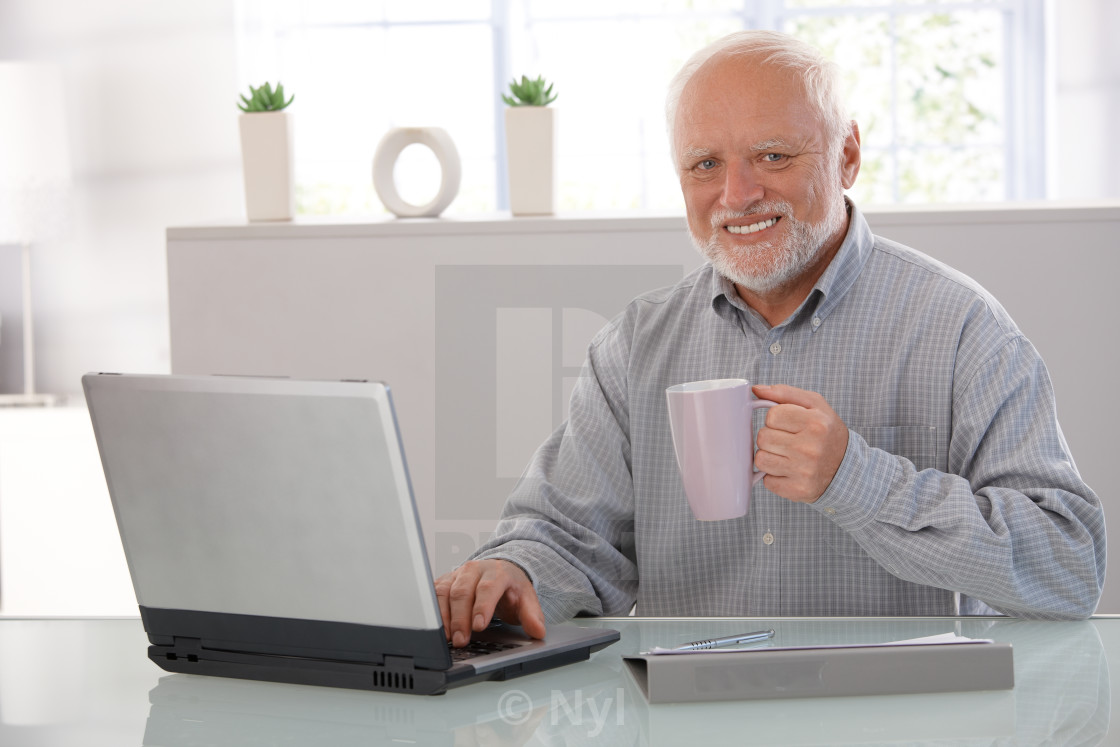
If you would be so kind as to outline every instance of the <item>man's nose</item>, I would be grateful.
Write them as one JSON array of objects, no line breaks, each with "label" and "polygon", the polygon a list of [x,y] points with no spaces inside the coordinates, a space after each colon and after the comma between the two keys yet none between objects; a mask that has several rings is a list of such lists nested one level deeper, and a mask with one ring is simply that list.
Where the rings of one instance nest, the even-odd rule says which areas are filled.
[{"label": "man's nose", "polygon": [[764,188],[757,178],[751,165],[743,162],[729,164],[725,172],[725,181],[721,201],[723,206],[729,210],[744,210],[763,198]]}]

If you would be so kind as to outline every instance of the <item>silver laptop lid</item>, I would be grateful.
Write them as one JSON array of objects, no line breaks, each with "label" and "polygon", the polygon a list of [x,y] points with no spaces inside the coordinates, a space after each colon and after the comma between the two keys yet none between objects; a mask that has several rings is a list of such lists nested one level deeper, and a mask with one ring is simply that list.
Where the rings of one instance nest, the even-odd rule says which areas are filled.
[{"label": "silver laptop lid", "polygon": [[82,378],[124,549],[139,604],[144,607],[333,621],[413,629],[437,629],[441,623],[388,387],[374,382],[318,382],[261,378],[91,374]]}]

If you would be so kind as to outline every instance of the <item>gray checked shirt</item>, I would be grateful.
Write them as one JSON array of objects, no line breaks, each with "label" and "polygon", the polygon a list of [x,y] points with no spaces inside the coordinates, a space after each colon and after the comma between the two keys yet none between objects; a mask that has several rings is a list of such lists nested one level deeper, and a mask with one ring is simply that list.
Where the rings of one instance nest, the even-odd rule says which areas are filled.
[{"label": "gray checked shirt", "polygon": [[[860,212],[852,205],[849,235],[799,310],[773,329],[740,300],[732,285],[706,264],[674,286],[641,295],[594,338],[570,404],[570,418],[540,447],[505,506],[494,536],[474,557],[512,560],[529,573],[549,622],[584,614],[625,614],[636,602],[638,615],[723,616],[938,615],[991,613],[1055,619],[1087,617],[1098,603],[1105,570],[1105,524],[1100,500],[1081,479],[1057,422],[1052,385],[1041,357],[999,304],[974,281],[921,253],[874,235]],[[673,450],[664,390],[673,384],[714,378],[743,378],[758,384],[785,384],[821,393],[850,429],[846,455],[830,486],[815,504],[791,503],[756,485],[747,516],[728,521],[698,522],[688,508]]]}]

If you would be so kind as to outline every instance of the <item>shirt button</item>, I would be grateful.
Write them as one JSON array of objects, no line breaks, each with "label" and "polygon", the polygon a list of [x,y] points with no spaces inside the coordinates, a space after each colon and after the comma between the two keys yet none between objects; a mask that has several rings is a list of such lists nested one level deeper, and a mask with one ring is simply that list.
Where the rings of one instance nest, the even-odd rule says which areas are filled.
[{"label": "shirt button", "polygon": [[779,342],[774,342],[769,349],[772,354],[775,355],[779,354],[783,348]]},{"label": "shirt button", "polygon": [[768,532],[763,535],[762,541],[766,545],[772,545],[774,541],[774,537],[772,533]]},{"label": "shirt button", "polygon": [[826,507],[824,510],[825,513],[830,515],[834,515],[836,513],[836,509],[831,507]]},{"label": "shirt button", "polygon": [[820,326],[822,322],[820,318],[815,316],[812,320],[812,325],[814,329]]}]

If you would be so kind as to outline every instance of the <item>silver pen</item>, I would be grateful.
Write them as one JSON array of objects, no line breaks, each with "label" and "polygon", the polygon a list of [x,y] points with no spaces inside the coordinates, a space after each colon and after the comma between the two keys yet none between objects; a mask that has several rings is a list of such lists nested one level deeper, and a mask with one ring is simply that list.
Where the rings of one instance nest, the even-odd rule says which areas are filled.
[{"label": "silver pen", "polygon": [[694,641],[671,649],[677,651],[701,650],[740,644],[763,641],[774,637],[775,633],[773,629],[729,636],[706,640]]}]

